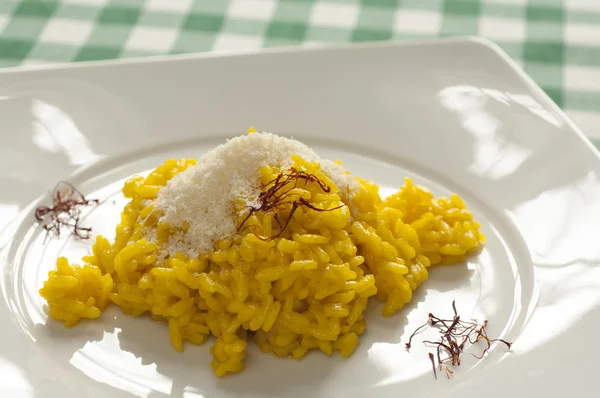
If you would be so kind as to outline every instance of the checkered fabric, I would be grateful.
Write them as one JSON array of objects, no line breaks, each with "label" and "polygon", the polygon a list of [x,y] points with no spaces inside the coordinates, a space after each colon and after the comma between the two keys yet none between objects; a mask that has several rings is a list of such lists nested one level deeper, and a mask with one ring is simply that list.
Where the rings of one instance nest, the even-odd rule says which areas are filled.
[{"label": "checkered fabric", "polygon": [[480,35],[495,41],[525,69],[589,136],[600,139],[600,77],[600,0],[0,0],[0,67],[26,64],[68,62],[221,50],[256,49],[267,47],[391,40],[456,35]]}]

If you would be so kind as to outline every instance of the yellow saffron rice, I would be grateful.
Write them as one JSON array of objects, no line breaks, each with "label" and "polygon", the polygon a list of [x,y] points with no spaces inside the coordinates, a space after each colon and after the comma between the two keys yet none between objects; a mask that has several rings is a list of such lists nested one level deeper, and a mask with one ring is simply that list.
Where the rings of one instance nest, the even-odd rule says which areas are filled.
[{"label": "yellow saffron rice", "polygon": [[[263,352],[300,359],[312,348],[330,355],[338,350],[343,358],[351,355],[366,327],[364,315],[370,296],[384,302],[383,315],[390,316],[410,301],[414,290],[427,279],[430,265],[458,263],[485,241],[479,226],[458,196],[436,197],[407,178],[398,192],[382,201],[375,183],[357,178],[354,193],[349,199],[318,166],[295,155],[293,161],[296,169],[316,176],[331,188],[328,194],[314,181],[298,181],[294,192],[278,210],[254,213],[245,223],[246,227],[234,236],[219,241],[213,251],[192,259],[182,254],[161,260],[160,251],[172,235],[186,231],[158,222],[161,214],[153,208],[153,202],[162,186],[179,173],[195,164],[195,160],[168,160],[146,177],[133,177],[124,184],[123,193],[131,201],[124,207],[114,243],[99,235],[93,246],[93,254],[82,259],[83,265],[70,264],[66,258],[58,258],[56,270],[51,271],[39,294],[48,301],[49,316],[71,328],[83,318],[98,318],[110,303],[118,305],[125,314],[136,316],[149,314],[153,319],[167,323],[172,347],[182,352],[185,342],[199,345],[214,335],[212,368],[218,376],[243,370],[248,337],[252,336]],[[308,198],[312,206],[329,211],[317,211],[307,207],[299,207],[281,236],[271,240],[259,238],[275,235],[279,228],[273,217],[277,212],[282,220],[289,214],[291,202],[299,197]],[[282,170],[263,167],[260,172],[263,185],[273,181]],[[248,213],[240,209],[238,216],[240,224]],[[151,230],[156,239],[146,240]]]}]

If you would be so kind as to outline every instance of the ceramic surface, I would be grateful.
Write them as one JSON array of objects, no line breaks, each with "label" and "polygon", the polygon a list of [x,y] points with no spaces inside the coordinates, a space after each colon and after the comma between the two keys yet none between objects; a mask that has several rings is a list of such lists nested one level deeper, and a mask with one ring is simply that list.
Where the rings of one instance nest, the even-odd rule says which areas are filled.
[{"label": "ceramic surface", "polygon": [[[533,82],[494,45],[479,39],[470,38],[402,44],[383,44],[212,56],[187,56],[118,62],[104,62],[52,68],[0,72],[0,266],[0,396],[20,398],[143,397],[365,397],[505,397],[586,395],[596,386],[596,335],[600,324],[600,206],[600,163],[598,155],[581,133]],[[44,242],[44,233],[34,225],[32,211],[58,180],[68,179],[90,196],[108,199],[85,218],[95,231],[112,237],[124,201],[119,191],[125,177],[149,171],[168,157],[198,156],[250,126],[296,138],[314,147],[323,157],[341,159],[354,174],[375,180],[386,194],[398,188],[406,174],[440,194],[454,191],[465,197],[489,239],[484,250],[464,264],[430,269],[430,280],[418,290],[409,306],[393,317],[383,319],[376,304],[370,307],[367,330],[356,352],[348,361],[315,353],[300,361],[276,359],[251,348],[244,373],[217,380],[210,368],[209,346],[189,347],[180,355],[170,347],[166,326],[146,319],[126,317],[113,307],[98,320],[68,330],[47,318],[37,291],[60,254],[75,260],[89,251],[90,243],[64,239]],[[450,303],[454,298],[462,315],[489,319],[489,333],[515,342],[511,353],[497,345],[481,362],[467,355],[451,380],[433,380],[427,349],[418,342],[408,354],[403,347],[411,332],[425,320],[429,312],[451,315]]]}]

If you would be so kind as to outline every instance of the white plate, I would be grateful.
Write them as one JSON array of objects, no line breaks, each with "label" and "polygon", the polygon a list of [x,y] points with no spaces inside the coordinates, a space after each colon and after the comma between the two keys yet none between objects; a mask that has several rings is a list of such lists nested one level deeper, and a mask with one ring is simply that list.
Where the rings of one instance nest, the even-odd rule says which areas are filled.
[{"label": "white plate", "polygon": [[[271,51],[259,54],[183,57],[96,63],[29,71],[15,70],[0,73],[0,230],[0,280],[3,296],[0,302],[0,396],[37,398],[124,397],[347,397],[446,396],[450,397],[565,396],[595,389],[598,349],[595,342],[600,324],[600,255],[599,158],[590,144],[548,97],[495,46],[479,39],[455,39],[407,44],[383,44],[326,49]],[[170,346],[165,325],[142,319],[126,317],[113,307],[96,322],[85,322],[70,331],[47,319],[37,291],[59,254],[76,260],[89,249],[89,244],[64,239],[43,244],[43,233],[33,225],[32,208],[58,180],[67,178],[91,196],[116,199],[96,209],[87,220],[97,232],[112,235],[122,202],[118,191],[124,178],[151,169],[170,156],[197,156],[250,126],[298,138],[314,147],[323,157],[340,158],[354,174],[374,179],[389,193],[407,174],[441,194],[453,191],[465,196],[489,239],[484,250],[466,264],[431,269],[429,281],[419,289],[412,302],[393,318],[383,319],[374,305],[358,350],[348,361],[315,353],[300,361],[280,360],[251,348],[244,373],[217,380],[210,369],[209,346],[190,347],[179,355]],[[426,349],[418,342],[408,354],[403,343],[430,312],[450,315],[451,300],[456,299],[461,314],[489,319],[489,334],[516,341],[510,354],[499,345],[481,362],[467,355],[451,380],[434,380]]]}]

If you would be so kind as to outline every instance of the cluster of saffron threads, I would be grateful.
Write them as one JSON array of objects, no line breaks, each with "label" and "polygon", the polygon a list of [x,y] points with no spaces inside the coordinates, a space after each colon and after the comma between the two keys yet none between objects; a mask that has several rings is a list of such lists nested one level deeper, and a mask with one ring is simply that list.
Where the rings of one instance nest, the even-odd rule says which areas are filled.
[{"label": "cluster of saffron threads", "polygon": [[273,240],[281,236],[286,229],[289,223],[297,209],[302,206],[319,212],[335,210],[345,206],[344,204],[328,209],[322,209],[315,206],[305,199],[300,197],[295,200],[289,201],[287,199],[295,195],[292,191],[297,188],[300,181],[307,183],[312,182],[316,183],[324,193],[330,193],[331,189],[325,182],[312,173],[308,173],[292,167],[287,171],[279,173],[274,179],[261,186],[264,189],[260,194],[258,198],[259,206],[249,206],[249,211],[247,215],[238,227],[238,231],[241,231],[248,220],[253,214],[260,211],[265,212],[274,210],[289,213],[282,220],[276,212],[273,217],[278,226],[279,232],[269,237],[263,237],[259,236],[259,238],[265,241]]},{"label": "cluster of saffron threads", "polygon": [[445,372],[449,379],[453,372],[448,366],[459,366],[461,363],[461,354],[469,347],[483,340],[486,344],[480,355],[470,354],[478,359],[482,359],[490,350],[493,342],[499,342],[503,344],[510,350],[512,343],[502,339],[493,339],[488,336],[486,329],[488,323],[487,320],[480,323],[476,320],[463,321],[457,312],[455,301],[452,301],[452,307],[454,315],[452,319],[443,319],[429,313],[427,322],[416,329],[411,335],[408,342],[405,344],[407,352],[411,348],[412,340],[416,335],[425,329],[431,327],[438,329],[440,336],[438,341],[424,340],[423,343],[436,348],[436,355],[432,352],[427,354],[432,364],[434,376],[437,380],[437,370]]},{"label": "cluster of saffron threads", "polygon": [[81,239],[89,239],[91,231],[91,227],[85,227],[80,224],[82,211],[85,207],[98,204],[100,202],[96,199],[88,199],[77,189],[70,182],[60,181],[52,192],[52,206],[41,205],[36,208],[35,213],[35,217],[49,234],[59,237],[62,229],[66,229],[75,237]]}]

